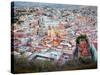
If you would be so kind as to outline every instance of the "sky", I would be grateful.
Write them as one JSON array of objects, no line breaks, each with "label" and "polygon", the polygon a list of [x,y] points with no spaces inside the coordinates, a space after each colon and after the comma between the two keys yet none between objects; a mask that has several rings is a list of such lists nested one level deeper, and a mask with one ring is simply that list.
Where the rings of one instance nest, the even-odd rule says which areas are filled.
[{"label": "sky", "polygon": [[[88,7],[86,6],[80,5],[76,5],[62,4],[58,4],[50,3],[46,3],[34,2],[30,2],[18,1],[14,1],[14,7],[20,8],[27,7],[31,8],[36,7],[46,7],[47,6],[51,8],[61,8],[74,9],[78,9],[84,7]],[[13,2],[12,3],[13,5]]]}]

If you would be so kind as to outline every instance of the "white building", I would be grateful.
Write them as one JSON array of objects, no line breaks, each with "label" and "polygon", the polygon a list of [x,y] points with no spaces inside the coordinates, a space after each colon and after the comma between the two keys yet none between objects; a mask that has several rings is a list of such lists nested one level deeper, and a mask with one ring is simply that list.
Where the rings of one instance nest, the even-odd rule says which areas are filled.
[{"label": "white building", "polygon": [[45,16],[41,16],[40,20],[40,24],[43,28],[47,28],[48,26],[52,26],[50,27],[54,26],[58,26],[60,22],[59,20],[53,19],[48,18],[50,17]]}]

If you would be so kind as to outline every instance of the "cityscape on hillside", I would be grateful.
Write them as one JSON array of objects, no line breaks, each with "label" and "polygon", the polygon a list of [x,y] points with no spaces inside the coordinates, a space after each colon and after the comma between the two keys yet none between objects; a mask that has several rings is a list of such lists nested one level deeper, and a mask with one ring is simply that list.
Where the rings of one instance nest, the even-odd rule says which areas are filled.
[{"label": "cityscape on hillside", "polygon": [[97,68],[97,50],[98,52],[97,43],[97,7],[95,6],[74,5],[62,4],[47,3],[31,2],[24,2],[16,1],[11,3],[11,56],[13,57],[14,73],[18,73],[41,72],[60,71],[74,70],[87,69],[92,69]]}]

